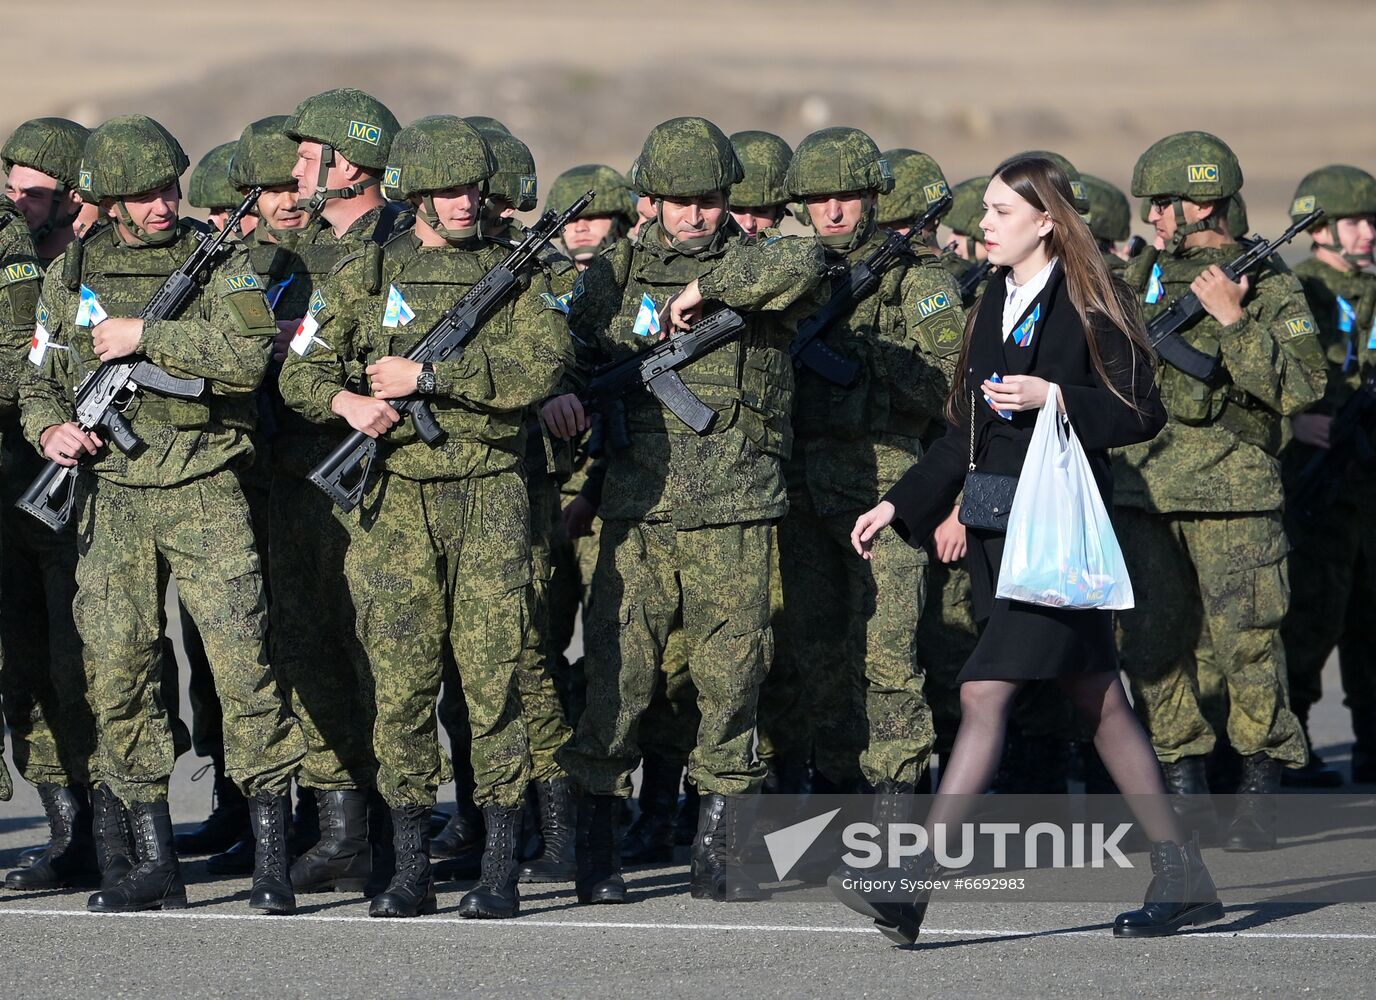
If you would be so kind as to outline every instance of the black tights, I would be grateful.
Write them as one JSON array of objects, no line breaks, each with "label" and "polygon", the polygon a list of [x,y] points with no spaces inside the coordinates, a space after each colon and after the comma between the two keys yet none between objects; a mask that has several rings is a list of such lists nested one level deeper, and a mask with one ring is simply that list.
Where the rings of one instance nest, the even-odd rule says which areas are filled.
[{"label": "black tights", "polygon": [[[1160,767],[1143,727],[1131,707],[1116,670],[1067,676],[1057,680],[1082,718],[1092,726],[1094,744],[1109,773],[1150,840],[1183,843],[1185,834],[1167,798]],[[1023,682],[1007,680],[964,681],[960,690],[962,716],[952,751],[943,762],[938,789],[926,824],[929,834],[937,823],[945,823],[948,830],[959,826],[975,803],[973,797],[989,790],[1003,753],[1007,723],[1013,702]]]}]

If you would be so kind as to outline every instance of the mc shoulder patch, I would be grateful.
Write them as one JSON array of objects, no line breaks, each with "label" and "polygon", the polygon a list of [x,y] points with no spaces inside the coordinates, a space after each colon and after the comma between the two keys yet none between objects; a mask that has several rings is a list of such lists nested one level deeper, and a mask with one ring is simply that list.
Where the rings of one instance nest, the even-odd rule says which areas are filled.
[{"label": "mc shoulder patch", "polygon": [[234,275],[229,275],[224,278],[228,292],[237,292],[251,290],[262,290],[262,284],[257,275],[249,273]]},{"label": "mc shoulder patch", "polygon": [[1291,337],[1296,337],[1314,333],[1315,329],[1312,319],[1305,317],[1300,317],[1287,320],[1286,325]]},{"label": "mc shoulder patch", "polygon": [[946,292],[939,292],[919,301],[917,305],[920,318],[925,319],[943,310],[950,308],[951,304],[950,298]]},{"label": "mc shoulder patch", "polygon": [[4,270],[5,279],[8,284],[20,281],[37,279],[42,277],[38,267],[34,262],[18,262],[7,265]]},{"label": "mc shoulder patch", "polygon": [[348,137],[376,146],[380,144],[381,130],[379,126],[369,123],[351,120],[348,127]]}]

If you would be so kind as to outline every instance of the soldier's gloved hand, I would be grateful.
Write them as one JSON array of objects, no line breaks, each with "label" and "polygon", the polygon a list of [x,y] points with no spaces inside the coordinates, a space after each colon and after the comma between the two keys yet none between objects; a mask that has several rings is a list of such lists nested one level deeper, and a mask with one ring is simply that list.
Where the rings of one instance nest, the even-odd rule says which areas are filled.
[{"label": "soldier's gloved hand", "polygon": [[64,467],[71,467],[77,465],[79,457],[84,454],[95,455],[103,443],[102,439],[93,432],[84,431],[77,422],[68,422],[51,426],[42,432],[40,439],[44,455],[50,460]]},{"label": "soldier's gloved hand", "polygon": [[417,392],[417,379],[423,369],[420,363],[402,357],[386,356],[366,366],[365,372],[369,378],[374,398],[381,400],[400,398],[413,395]]},{"label": "soldier's gloved hand", "polygon": [[592,536],[592,523],[598,508],[587,498],[580,494],[572,499],[562,510],[561,515],[565,529],[571,539]]},{"label": "soldier's gloved hand", "polygon": [[375,438],[385,433],[400,420],[400,414],[384,401],[347,391],[341,391],[333,397],[330,404],[332,412],[344,419],[353,429]]},{"label": "soldier's gloved hand", "polygon": [[1236,282],[1230,280],[1220,267],[1214,264],[1197,276],[1191,284],[1191,290],[1195,293],[1204,309],[1224,326],[1230,326],[1243,318],[1244,314],[1241,303],[1249,288],[1249,279],[1245,274]]},{"label": "soldier's gloved hand", "polygon": [[946,519],[938,526],[933,535],[933,540],[936,557],[943,563],[953,563],[963,558],[967,550],[966,528],[960,523],[958,518],[959,510],[957,506]]},{"label": "soldier's gloved hand", "polygon": [[878,505],[860,516],[857,520],[851,534],[852,546],[863,559],[869,560],[873,558],[872,546],[874,537],[892,522],[897,512],[892,502],[881,501]]},{"label": "soldier's gloved hand", "polygon": [[92,330],[93,349],[101,361],[126,357],[137,351],[143,332],[143,320],[138,318],[107,318],[95,326]]},{"label": "soldier's gloved hand", "polygon": [[554,437],[567,441],[571,440],[588,429],[589,420],[581,402],[576,395],[570,393],[556,397],[548,401],[542,409],[542,416],[545,426]]},{"label": "soldier's gloved hand", "polygon": [[694,279],[690,284],[670,299],[666,306],[672,330],[686,330],[701,318],[703,299],[698,280]]},{"label": "soldier's gloved hand", "polygon": [[1322,414],[1305,413],[1294,416],[1290,420],[1294,438],[1304,444],[1327,450],[1331,446],[1330,437],[1332,417]]}]

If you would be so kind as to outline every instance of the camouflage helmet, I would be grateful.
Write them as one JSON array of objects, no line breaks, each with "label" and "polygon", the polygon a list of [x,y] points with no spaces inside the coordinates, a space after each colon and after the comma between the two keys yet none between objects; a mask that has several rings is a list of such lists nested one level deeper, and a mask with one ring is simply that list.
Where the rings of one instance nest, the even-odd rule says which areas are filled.
[{"label": "camouflage helmet", "polygon": [[402,198],[481,183],[491,178],[497,169],[497,163],[485,138],[477,129],[459,117],[450,115],[436,115],[421,118],[397,132],[391,147],[392,159],[385,169],[385,183],[392,192]]},{"label": "camouflage helmet", "polygon": [[648,133],[633,171],[635,190],[656,197],[692,197],[727,191],[745,177],[744,170],[729,139],[716,125],[701,117],[679,117],[662,122]]},{"label": "camouflage helmet", "polygon": [[198,161],[191,174],[188,185],[187,200],[195,207],[214,210],[238,205],[240,198],[230,180],[230,167],[238,142],[231,141],[214,147]]},{"label": "camouflage helmet", "polygon": [[1144,223],[1149,222],[1149,217],[1152,206],[1152,199],[1144,197],[1139,200],[1139,218]]},{"label": "camouflage helmet", "polygon": [[880,155],[888,162],[894,177],[893,191],[879,196],[876,221],[881,225],[899,224],[913,220],[925,213],[930,205],[941,199],[949,190],[944,174],[934,159],[925,153],[906,148],[898,148],[885,151]]},{"label": "camouflage helmet", "polygon": [[91,182],[86,186],[95,199],[120,198],[157,190],[177,181],[190,163],[180,144],[161,124],[144,115],[132,114],[111,118],[91,133],[84,148],[82,162]]},{"label": "camouflage helmet", "polygon": [[1292,220],[1297,220],[1318,208],[1324,211],[1326,219],[1320,221],[1319,225],[1326,225],[1327,221],[1347,217],[1376,215],[1376,177],[1364,170],[1353,166],[1334,164],[1312,171],[1303,178],[1296,189],[1289,211]]},{"label": "camouflage helmet", "polygon": [[1064,155],[1046,150],[1029,150],[1009,159],[1018,159],[1032,157],[1047,159],[1054,163],[1066,174],[1072,193],[1072,203],[1077,213],[1088,220],[1091,214],[1091,201],[1088,189],[1076,167]]},{"label": "camouflage helmet", "polygon": [[292,173],[297,160],[297,142],[287,135],[284,126],[288,117],[279,115],[261,119],[246,126],[240,136],[229,165],[229,181],[235,189],[242,191],[254,186],[271,187],[296,184]]},{"label": "camouflage helmet", "polygon": [[590,189],[594,192],[594,200],[579,216],[617,215],[623,218],[628,224],[634,221],[636,214],[634,201],[623,177],[612,167],[599,164],[588,164],[571,168],[558,176],[551,185],[546,200],[545,209],[562,212]]},{"label": "camouflage helmet", "polygon": [[495,160],[496,169],[487,182],[486,194],[506,200],[519,212],[528,212],[537,206],[537,178],[536,165],[529,147],[522,141],[507,131],[479,124],[472,118],[464,120],[476,127],[487,143]]},{"label": "camouflage helmet", "polygon": [[980,221],[984,215],[983,196],[992,177],[987,176],[978,176],[961,182],[951,189],[953,204],[944,219],[945,224],[957,234],[971,237],[980,242],[984,241]]},{"label": "camouflage helmet", "polygon": [[1230,234],[1235,237],[1246,235],[1250,228],[1246,204],[1240,192],[1235,194],[1230,198],[1227,216],[1227,220]]},{"label": "camouflage helmet", "polygon": [[78,188],[81,158],[91,130],[75,122],[57,117],[34,118],[19,125],[10,135],[0,150],[0,159],[6,172],[16,165],[29,167],[55,179],[67,188]]},{"label": "camouflage helmet", "polygon": [[328,91],[303,100],[288,118],[283,130],[295,141],[314,141],[332,147],[352,163],[370,170],[380,170],[388,165],[391,146],[400,128],[397,118],[381,102],[360,90],[345,87]]},{"label": "camouflage helmet", "polygon": [[512,134],[510,130],[504,123],[493,117],[478,115],[464,116],[464,120],[485,134],[492,131],[508,134]]},{"label": "camouflage helmet", "polygon": [[730,201],[733,206],[746,208],[779,206],[789,200],[784,180],[793,152],[785,140],[769,131],[748,130],[732,134],[729,138],[746,176],[731,188]]},{"label": "camouflage helmet", "polygon": [[791,196],[801,199],[840,192],[875,191],[884,194],[893,190],[894,178],[889,164],[881,155],[877,146],[867,134],[857,129],[846,127],[831,127],[810,133],[798,146],[791,161],[785,182]]},{"label": "camouflage helmet", "polygon": [[1129,239],[1130,232],[1130,209],[1126,195],[1114,185],[1095,176],[1083,174],[1081,179],[1087,191],[1090,203],[1090,228],[1093,235],[1098,239],[1114,243]]},{"label": "camouflage helmet", "polygon": [[1157,141],[1140,156],[1134,168],[1130,193],[1137,197],[1173,196],[1200,203],[1224,199],[1236,193],[1243,187],[1243,174],[1235,154],[1221,139],[1207,132],[1190,131],[1173,134]]}]

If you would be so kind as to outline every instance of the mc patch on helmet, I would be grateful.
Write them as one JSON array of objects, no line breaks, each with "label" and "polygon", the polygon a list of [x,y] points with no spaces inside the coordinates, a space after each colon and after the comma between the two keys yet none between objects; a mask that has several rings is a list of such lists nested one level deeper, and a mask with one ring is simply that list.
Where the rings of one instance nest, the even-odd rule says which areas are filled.
[{"label": "mc patch on helmet", "polygon": [[925,319],[940,311],[950,308],[950,301],[948,296],[944,291],[930,296],[918,302],[918,311],[921,318]]},{"label": "mc patch on helmet", "polygon": [[1290,214],[1294,216],[1306,215],[1314,210],[1316,203],[1315,196],[1303,196],[1295,199],[1292,204]]},{"label": "mc patch on helmet", "polygon": [[389,188],[394,188],[399,187],[401,178],[401,171],[399,167],[393,166],[389,166],[385,168],[383,179],[383,185]]},{"label": "mc patch on helmet", "polygon": [[1069,182],[1073,200],[1080,202],[1084,202],[1088,201],[1088,192],[1082,181],[1072,178]]},{"label": "mc patch on helmet", "polygon": [[379,145],[381,137],[381,128],[376,125],[354,120],[350,120],[348,128],[348,137],[362,141],[375,146]]},{"label": "mc patch on helmet", "polygon": [[1187,169],[1187,175],[1189,183],[1216,183],[1219,179],[1219,165],[1210,163],[1188,164]]},{"label": "mc patch on helmet", "polygon": [[39,278],[40,276],[37,266],[31,262],[21,262],[7,265],[5,269],[6,281],[11,283],[19,281]]},{"label": "mc patch on helmet", "polygon": [[948,187],[944,181],[936,181],[923,186],[924,197],[928,205],[930,205],[938,201],[948,193]]},{"label": "mc patch on helmet", "polygon": [[535,199],[537,192],[537,177],[532,175],[522,175],[519,179],[519,183],[520,195],[523,200],[528,199]]},{"label": "mc patch on helmet", "polygon": [[1301,317],[1288,320],[1286,324],[1291,336],[1295,337],[1313,333],[1315,328],[1312,320],[1307,317]]}]

